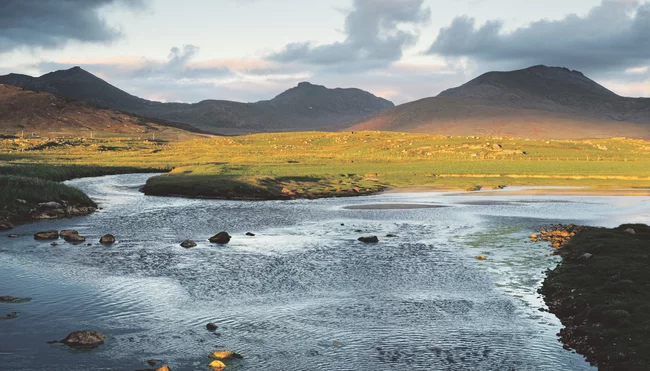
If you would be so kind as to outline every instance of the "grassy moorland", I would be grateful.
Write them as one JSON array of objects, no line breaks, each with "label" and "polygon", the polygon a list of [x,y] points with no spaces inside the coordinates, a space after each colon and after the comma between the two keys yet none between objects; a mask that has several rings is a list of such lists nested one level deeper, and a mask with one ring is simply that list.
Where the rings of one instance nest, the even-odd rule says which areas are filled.
[{"label": "grassy moorland", "polygon": [[[601,370],[650,370],[650,282],[650,273],[647,268],[650,261],[650,228],[646,225],[624,225],[616,229],[594,228],[579,233],[558,251],[563,258],[562,263],[548,274],[541,290],[551,311],[559,317],[565,327],[560,334],[565,346],[575,349]],[[632,228],[634,234],[628,232]]]},{"label": "grassy moorland", "polygon": [[304,133],[260,134],[232,137],[217,137],[171,142],[123,138],[48,140],[0,139],[0,174],[27,174],[52,180],[128,171],[172,171],[167,174],[151,178],[144,189],[149,194],[244,199],[259,199],[343,196],[373,193],[388,188],[475,189],[517,185],[565,185],[599,187],[650,187],[650,142],[630,139],[576,140],[557,140],[553,141],[478,137],[452,137],[417,134],[378,132],[334,133],[310,132]]}]

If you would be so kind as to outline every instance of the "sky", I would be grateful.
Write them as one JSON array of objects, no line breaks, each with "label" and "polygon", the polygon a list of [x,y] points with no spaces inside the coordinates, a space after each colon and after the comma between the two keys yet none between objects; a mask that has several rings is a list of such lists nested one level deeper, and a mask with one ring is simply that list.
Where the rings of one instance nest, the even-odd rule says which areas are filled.
[{"label": "sky", "polygon": [[1,0],[0,5],[0,74],[19,73],[37,76],[56,70],[79,66],[130,93],[147,99],[163,101],[197,102],[206,99],[221,99],[248,102],[269,99],[302,81],[332,87],[357,87],[399,104],[436,95],[446,89],[460,85],[485,72],[519,69],[541,64],[578,70],[615,92],[624,96],[650,97],[650,1],[618,0],[211,0]]}]

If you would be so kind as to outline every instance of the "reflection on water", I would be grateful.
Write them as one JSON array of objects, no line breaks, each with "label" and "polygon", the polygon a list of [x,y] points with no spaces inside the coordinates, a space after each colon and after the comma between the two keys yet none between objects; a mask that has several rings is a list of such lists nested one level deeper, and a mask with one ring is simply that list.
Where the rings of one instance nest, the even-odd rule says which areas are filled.
[{"label": "reflection on water", "polygon": [[[434,193],[392,194],[350,199],[303,201],[238,202],[147,197],[136,191],[149,175],[123,175],[71,181],[101,203],[103,210],[86,217],[21,226],[11,232],[26,235],[14,241],[0,235],[0,295],[33,297],[30,303],[0,305],[0,314],[19,311],[19,319],[0,322],[0,365],[6,370],[133,370],[146,367],[146,359],[164,359],[176,370],[206,370],[207,355],[217,349],[230,349],[246,354],[245,360],[231,364],[228,369],[337,370],[460,370],[533,370],[589,369],[582,357],[563,350],[555,335],[561,327],[554,316],[538,310],[543,305],[536,293],[545,270],[558,262],[544,245],[526,242],[527,233],[540,223],[571,222],[613,226],[627,221],[646,222],[650,204],[647,198],[588,197],[494,196],[488,204],[483,196],[443,196]],[[107,344],[91,352],[73,352],[45,341],[63,338],[69,331],[96,328],[108,336]],[[89,239],[91,246],[61,243],[56,247],[31,239],[32,232],[51,229],[75,228]],[[229,246],[209,245],[207,238],[224,229],[234,236]],[[441,208],[347,208],[353,205],[447,205]],[[96,242],[105,232],[116,235],[119,242],[109,248]],[[355,240],[362,235],[379,235],[381,243],[369,246]],[[187,237],[196,240],[200,246],[186,251],[177,245]],[[205,323],[215,321],[219,326],[218,336],[205,330]],[[483,263],[472,258],[479,254],[489,256]],[[381,238],[390,232],[399,238]]]}]

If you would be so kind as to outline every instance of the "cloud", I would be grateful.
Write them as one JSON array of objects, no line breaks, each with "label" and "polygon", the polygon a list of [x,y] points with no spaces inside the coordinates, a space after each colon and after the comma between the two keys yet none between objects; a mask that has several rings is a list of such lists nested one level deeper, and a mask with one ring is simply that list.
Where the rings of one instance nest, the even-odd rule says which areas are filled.
[{"label": "cloud", "polygon": [[344,29],[345,41],[322,45],[315,45],[311,42],[300,42],[288,44],[281,51],[268,55],[267,60],[285,63],[299,63],[307,65],[328,66],[336,66],[340,71],[342,67],[349,70],[369,69],[384,67],[401,58],[404,48],[414,44],[418,38],[418,34],[414,31],[408,31],[400,29],[401,25],[417,25],[427,22],[430,18],[430,9],[423,7],[423,0],[354,0],[353,8],[346,17]]},{"label": "cloud", "polygon": [[110,5],[116,5],[131,9],[142,8],[145,4],[145,0],[59,0],[55,1],[27,0],[1,0],[0,5],[0,53],[6,52],[21,48],[57,48],[72,40],[83,42],[98,43],[105,43],[113,41],[122,36],[119,29],[109,24],[101,17],[101,10]]},{"label": "cloud", "polygon": [[522,66],[541,64],[563,66],[590,72],[595,72],[638,67],[646,64],[650,59],[650,3],[643,3],[633,0],[603,0],[601,4],[593,8],[583,17],[571,14],[560,20],[540,20],[509,32],[505,32],[501,21],[493,20],[477,26],[475,19],[465,16],[455,18],[448,27],[442,28],[437,38],[427,53],[453,58],[467,57],[477,62],[515,64]]}]

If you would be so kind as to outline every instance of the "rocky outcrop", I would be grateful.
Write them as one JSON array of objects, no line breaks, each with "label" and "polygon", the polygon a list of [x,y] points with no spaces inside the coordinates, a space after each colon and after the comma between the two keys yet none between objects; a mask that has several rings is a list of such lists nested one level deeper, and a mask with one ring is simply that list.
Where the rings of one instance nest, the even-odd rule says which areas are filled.
[{"label": "rocky outcrop", "polygon": [[107,235],[102,236],[99,241],[100,244],[108,245],[113,244],[116,242],[116,237],[110,234],[105,234]]},{"label": "rocky outcrop", "polygon": [[369,237],[362,237],[358,238],[358,241],[365,243],[378,243],[379,241],[378,237],[376,236],[371,236]]},{"label": "rocky outcrop", "polygon": [[57,230],[50,230],[48,231],[38,232],[34,235],[34,239],[37,240],[55,240],[59,238],[59,234]]},{"label": "rocky outcrop", "polygon": [[230,242],[231,236],[226,232],[219,232],[219,233],[209,239],[209,242],[219,244],[226,244]]},{"label": "rocky outcrop", "polygon": [[85,330],[83,331],[78,331],[70,333],[67,337],[60,341],[62,343],[75,348],[94,348],[104,344],[104,335],[98,332],[94,331]]},{"label": "rocky outcrop", "polygon": [[74,230],[61,230],[59,234],[60,237],[65,239],[67,237],[73,235],[78,235],[78,231]]},{"label": "rocky outcrop", "polygon": [[64,238],[65,241],[71,243],[81,243],[86,241],[86,238],[77,234],[68,234],[70,235],[66,235]]},{"label": "rocky outcrop", "polygon": [[42,219],[56,219],[68,217],[82,216],[87,215],[97,210],[96,208],[91,206],[65,205],[55,202],[48,202],[41,204],[31,212],[31,218],[39,220]]}]

